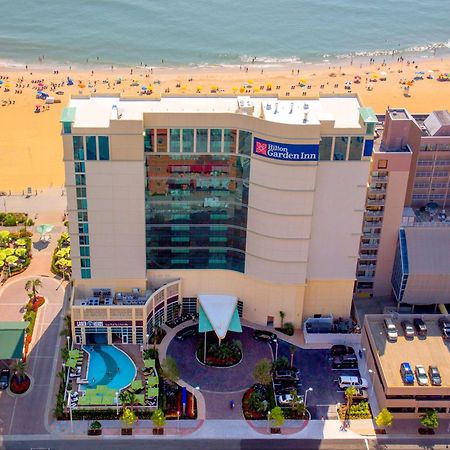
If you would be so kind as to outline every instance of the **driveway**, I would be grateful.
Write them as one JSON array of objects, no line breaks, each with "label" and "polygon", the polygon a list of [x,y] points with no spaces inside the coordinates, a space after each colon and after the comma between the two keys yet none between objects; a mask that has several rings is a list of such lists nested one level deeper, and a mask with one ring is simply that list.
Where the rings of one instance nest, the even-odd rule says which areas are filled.
[{"label": "driveway", "polygon": [[[340,370],[332,369],[331,362],[330,350],[318,349],[303,349],[298,346],[294,358],[294,366],[300,369],[300,390],[302,394],[309,388],[314,389],[307,394],[307,406],[312,415],[312,419],[321,419],[321,417],[335,418],[335,406],[337,402],[344,402],[344,395],[337,384],[337,378],[342,375],[346,375],[359,376],[359,371],[346,369]],[[278,356],[286,356],[290,361],[290,344],[280,339],[279,338]]]}]

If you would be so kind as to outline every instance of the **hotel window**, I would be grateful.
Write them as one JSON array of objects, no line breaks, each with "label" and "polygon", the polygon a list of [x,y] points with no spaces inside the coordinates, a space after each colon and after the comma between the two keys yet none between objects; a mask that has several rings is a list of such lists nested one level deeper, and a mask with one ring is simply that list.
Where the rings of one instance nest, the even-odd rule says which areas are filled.
[{"label": "hotel window", "polygon": [[375,123],[367,123],[366,134],[370,134],[373,135],[375,130]]},{"label": "hotel window", "polygon": [[71,134],[72,128],[72,123],[70,122],[63,122],[63,133],[66,134]]},{"label": "hotel window", "polygon": [[319,144],[319,160],[321,161],[330,160],[331,158],[331,153],[332,149],[333,139],[332,137],[322,137],[322,138]]},{"label": "hotel window", "polygon": [[89,236],[85,235],[80,235],[79,238],[79,245],[81,246],[85,245],[89,245]]},{"label": "hotel window", "polygon": [[86,139],[86,159],[89,160],[95,160],[97,159],[96,138],[95,136],[87,136]]},{"label": "hotel window", "polygon": [[81,222],[87,222],[88,220],[88,215],[87,211],[81,211],[77,213],[78,215],[78,221]]},{"label": "hotel window", "polygon": [[83,174],[76,174],[75,177],[76,185],[81,185],[85,186],[86,184],[86,176]]},{"label": "hotel window", "polygon": [[173,153],[179,153],[180,151],[181,131],[180,129],[170,129],[170,152]]},{"label": "hotel window", "polygon": [[90,279],[91,277],[91,269],[89,268],[82,268],[81,271],[81,275],[82,279]]},{"label": "hotel window", "polygon": [[88,225],[88,223],[79,223],[78,226],[78,232],[81,234],[85,233],[85,234],[89,232]]},{"label": "hotel window", "polygon": [[87,199],[77,199],[77,209],[83,209],[83,210],[87,209]]},{"label": "hotel window", "polygon": [[85,163],[83,162],[75,162],[74,165],[75,169],[75,173],[85,173]]},{"label": "hotel window", "polygon": [[239,133],[239,153],[246,155],[250,155],[251,153],[252,137],[252,133],[247,131],[240,130]]},{"label": "hotel window", "polygon": [[348,160],[361,160],[364,138],[361,136],[353,136],[350,141],[349,156]]},{"label": "hotel window", "polygon": [[84,156],[84,146],[83,137],[81,136],[73,136],[73,144],[74,160],[77,161],[82,161],[85,159]]},{"label": "hotel window", "polygon": [[339,136],[335,138],[334,156],[333,159],[336,160],[346,160],[347,147],[348,143],[348,137],[344,136]]},{"label": "hotel window", "polygon": [[90,255],[90,250],[89,246],[80,246],[80,256],[85,257],[89,257]]},{"label": "hotel window", "polygon": [[167,152],[167,129],[158,129],[157,132],[157,152]]},{"label": "hotel window", "polygon": [[197,129],[196,132],[196,136],[197,140],[196,145],[196,152],[199,153],[201,152],[206,153],[208,150],[208,129]]},{"label": "hotel window", "polygon": [[99,160],[109,160],[110,158],[109,143],[109,137],[107,136],[99,136],[98,138],[99,152]]},{"label": "hotel window", "polygon": [[235,153],[236,151],[237,130],[233,129],[224,129],[224,153]]},{"label": "hotel window", "polygon": [[90,268],[91,266],[90,259],[88,258],[82,258],[80,259],[81,267],[84,268]]},{"label": "hotel window", "polygon": [[144,141],[144,151],[147,152],[153,152],[154,150],[154,130],[152,129],[147,129],[145,130]]},{"label": "hotel window", "polygon": [[210,152],[213,153],[220,153],[222,148],[222,129],[211,129],[210,132]]},{"label": "hotel window", "polygon": [[183,129],[182,134],[182,148],[184,153],[193,153],[194,151],[194,130],[192,129]]},{"label": "hotel window", "polygon": [[76,190],[76,196],[80,198],[86,198],[86,188],[84,187],[77,187]]},{"label": "hotel window", "polygon": [[388,160],[380,160],[379,159],[377,168],[380,169],[387,169],[388,165]]}]

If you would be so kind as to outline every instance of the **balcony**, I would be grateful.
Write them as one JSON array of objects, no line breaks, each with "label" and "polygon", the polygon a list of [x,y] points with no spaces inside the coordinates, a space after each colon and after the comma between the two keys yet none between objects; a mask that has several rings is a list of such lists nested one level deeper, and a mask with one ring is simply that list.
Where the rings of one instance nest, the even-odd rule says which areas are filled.
[{"label": "balcony", "polygon": [[357,279],[358,282],[373,282],[374,280],[374,274],[369,275],[367,274],[365,275],[357,275],[356,279]]},{"label": "balcony", "polygon": [[385,200],[384,198],[381,198],[377,199],[367,199],[366,204],[368,206],[384,206],[385,202]]},{"label": "balcony", "polygon": [[371,176],[371,180],[374,182],[378,183],[383,182],[387,182],[388,180],[388,176],[372,175]]},{"label": "balcony", "polygon": [[361,260],[376,261],[377,259],[377,254],[368,254],[360,253],[359,258]]},{"label": "balcony", "polygon": [[360,248],[363,249],[378,249],[379,243],[380,242],[375,242],[377,243],[361,243]]},{"label": "balcony", "polygon": [[376,186],[369,185],[368,189],[370,194],[385,194],[386,192],[386,188],[374,187]]},{"label": "balcony", "polygon": [[368,217],[383,217],[384,215],[384,211],[365,211],[365,215]]}]

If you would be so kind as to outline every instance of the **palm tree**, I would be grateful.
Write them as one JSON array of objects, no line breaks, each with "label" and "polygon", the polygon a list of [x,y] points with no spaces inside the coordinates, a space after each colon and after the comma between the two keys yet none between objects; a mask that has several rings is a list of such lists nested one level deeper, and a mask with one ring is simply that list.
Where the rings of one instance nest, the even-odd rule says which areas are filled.
[{"label": "palm tree", "polygon": [[289,347],[290,353],[290,365],[292,369],[293,367],[293,359],[295,354],[297,350],[297,347],[294,345],[290,345],[290,349]]},{"label": "palm tree", "polygon": [[154,325],[153,328],[153,348],[155,352],[156,350],[156,345],[157,339],[160,335],[162,332],[162,328],[158,325]]},{"label": "palm tree", "polygon": [[37,297],[38,289],[42,287],[42,283],[40,279],[31,279],[27,281],[25,285],[25,289],[29,294],[30,296],[30,291],[32,292],[33,304],[33,306],[37,299]]},{"label": "palm tree", "polygon": [[128,403],[129,396],[127,391],[121,391],[119,395],[119,399],[123,409],[125,409],[125,408]]},{"label": "palm tree", "polygon": [[24,378],[25,373],[26,369],[26,363],[22,360],[18,360],[15,364],[13,370],[14,370],[14,374],[17,379],[18,383],[21,384]]},{"label": "palm tree", "polygon": [[281,328],[285,327],[284,326],[285,311],[284,313],[284,311],[279,311],[279,313],[281,324]]},{"label": "palm tree", "polygon": [[353,397],[357,394],[357,390],[355,386],[350,386],[345,390],[345,394],[347,401],[347,407],[346,416],[348,417],[353,400]]}]

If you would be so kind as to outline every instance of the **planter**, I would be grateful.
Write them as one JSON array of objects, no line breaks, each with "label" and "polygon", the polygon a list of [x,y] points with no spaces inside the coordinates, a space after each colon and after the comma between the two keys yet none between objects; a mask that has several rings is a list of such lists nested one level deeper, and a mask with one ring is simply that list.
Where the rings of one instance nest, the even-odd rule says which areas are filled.
[{"label": "planter", "polygon": [[102,429],[89,429],[87,433],[88,436],[97,436],[102,435]]},{"label": "planter", "polygon": [[162,428],[153,428],[152,433],[154,435],[164,435],[164,429]]},{"label": "planter", "polygon": [[375,434],[386,434],[386,430],[384,429],[375,429]]},{"label": "planter", "polygon": [[132,428],[122,428],[121,431],[121,435],[132,435]]},{"label": "planter", "polygon": [[30,389],[31,382],[30,378],[25,374],[23,377],[22,382],[21,380],[20,384],[18,378],[14,375],[12,376],[9,388],[11,392],[17,395],[19,395],[23,394],[28,391],[29,387]]},{"label": "planter", "polygon": [[281,434],[281,428],[279,427],[271,427],[270,429],[270,433],[273,434]]}]

